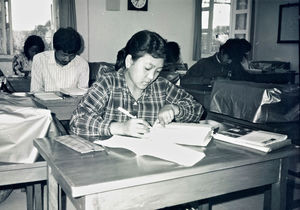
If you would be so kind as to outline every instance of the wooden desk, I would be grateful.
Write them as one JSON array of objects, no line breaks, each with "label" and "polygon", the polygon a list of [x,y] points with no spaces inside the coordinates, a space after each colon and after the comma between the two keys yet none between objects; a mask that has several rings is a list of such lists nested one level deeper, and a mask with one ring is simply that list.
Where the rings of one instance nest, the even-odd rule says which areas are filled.
[{"label": "wooden desk", "polygon": [[29,164],[22,164],[0,163],[0,186],[11,185],[22,184],[26,185],[27,209],[28,210],[32,210],[34,209],[39,210],[43,210],[43,194],[42,183],[47,180],[46,160],[41,162],[37,162]]},{"label": "wooden desk", "polygon": [[101,152],[84,156],[50,139],[35,139],[34,144],[48,164],[48,200],[49,210],[56,210],[60,206],[58,200],[58,192],[61,187],[77,209],[155,209],[203,199],[208,199],[212,197],[247,189],[265,186],[265,209],[279,210],[285,207],[286,194],[287,161],[289,156],[295,153],[295,148],[284,148],[266,155],[259,154],[218,142],[211,142],[206,151],[206,157],[193,167],[184,167],[154,158],[137,157],[132,153],[126,150],[109,150],[108,154]]},{"label": "wooden desk", "polygon": [[35,97],[32,97],[32,99],[36,102],[38,106],[51,110],[51,112],[55,114],[56,118],[59,120],[70,120],[73,112],[76,108],[81,98],[82,97],[65,97],[64,99],[60,100],[41,100]]}]

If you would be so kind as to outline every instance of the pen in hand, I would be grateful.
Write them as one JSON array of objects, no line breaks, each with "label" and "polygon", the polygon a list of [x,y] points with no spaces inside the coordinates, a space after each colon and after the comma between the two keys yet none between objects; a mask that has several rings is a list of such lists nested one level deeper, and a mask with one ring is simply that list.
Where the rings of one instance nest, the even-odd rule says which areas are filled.
[{"label": "pen in hand", "polygon": [[[130,112],[121,107],[118,107],[118,110],[127,116],[133,119],[136,119],[137,117],[129,113]],[[150,126],[146,126],[150,129],[153,127]]]},{"label": "pen in hand", "polygon": [[130,112],[126,110],[121,107],[118,107],[118,110],[127,116],[131,118],[137,118],[137,117],[129,113]]}]

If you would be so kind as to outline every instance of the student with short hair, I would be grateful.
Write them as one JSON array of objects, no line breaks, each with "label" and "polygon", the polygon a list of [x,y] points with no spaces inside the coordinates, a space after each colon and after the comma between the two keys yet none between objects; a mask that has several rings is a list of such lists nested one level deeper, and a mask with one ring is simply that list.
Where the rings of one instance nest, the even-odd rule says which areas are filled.
[{"label": "student with short hair", "polygon": [[46,51],[35,56],[33,60],[32,69],[31,88],[29,89],[33,92],[44,91],[58,91],[62,88],[88,88],[89,74],[89,67],[87,62],[83,58],[78,55],[82,45],[81,40],[79,33],[72,28],[61,28],[56,31],[53,37],[53,44],[54,50]]},{"label": "student with short hair", "polygon": [[[117,72],[105,74],[99,80],[95,82],[88,92],[80,102],[71,119],[70,124],[71,133],[85,137],[120,135],[127,135],[137,137],[142,137],[149,132],[150,127],[156,122],[165,125],[173,121],[188,122],[199,122],[203,111],[202,105],[196,102],[193,97],[182,89],[177,87],[159,75],[164,65],[164,61],[166,56],[166,42],[159,34],[147,30],[143,30],[134,34],[123,49],[118,52],[117,66],[120,68]],[[137,118],[131,118],[118,110],[119,106]]]},{"label": "student with short hair", "polygon": [[244,39],[235,38],[233,39],[228,39],[224,44],[220,46],[219,51],[213,55],[209,57],[201,59],[196,63],[187,71],[186,75],[181,78],[181,85],[184,86],[190,84],[196,84],[205,86],[212,85],[216,79],[223,78],[221,79],[242,80],[251,80],[251,74],[246,72],[244,68],[241,63],[251,49],[251,45],[248,41]]}]

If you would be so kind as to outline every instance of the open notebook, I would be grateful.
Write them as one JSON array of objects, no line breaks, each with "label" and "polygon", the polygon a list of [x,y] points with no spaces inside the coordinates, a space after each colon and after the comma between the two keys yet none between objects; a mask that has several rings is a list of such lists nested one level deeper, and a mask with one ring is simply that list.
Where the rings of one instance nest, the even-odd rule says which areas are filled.
[{"label": "open notebook", "polygon": [[155,125],[151,130],[149,135],[142,139],[138,138],[123,136],[114,135],[110,139],[106,140],[98,140],[93,143],[99,144],[105,147],[116,148],[124,148],[132,151],[140,156],[146,155],[155,157],[179,164],[185,166],[193,166],[198,162],[205,157],[204,152],[198,149],[197,150],[190,148],[182,146],[182,145],[205,146],[208,144],[212,137],[213,131],[213,127],[209,125],[205,124],[187,123],[172,123],[164,127],[160,125]]}]

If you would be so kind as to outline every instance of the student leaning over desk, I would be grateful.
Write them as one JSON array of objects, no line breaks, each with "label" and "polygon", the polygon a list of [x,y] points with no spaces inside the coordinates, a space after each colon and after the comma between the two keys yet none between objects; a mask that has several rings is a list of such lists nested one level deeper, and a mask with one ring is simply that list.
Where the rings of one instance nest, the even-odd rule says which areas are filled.
[{"label": "student leaning over desk", "polygon": [[53,40],[53,44],[54,50],[46,51],[35,55],[33,59],[31,75],[32,74],[30,92],[48,91],[58,91],[62,88],[88,88],[89,76],[89,67],[87,62],[81,57],[78,54],[82,46],[81,38],[79,33],[72,28],[68,27],[69,28],[60,28],[54,33]]},{"label": "student leaning over desk", "polygon": [[[116,72],[107,74],[94,83],[90,90],[80,102],[77,108],[74,112],[70,122],[70,131],[77,135],[89,137],[96,136],[127,135],[140,137],[149,132],[150,126],[154,124],[156,121],[163,125],[169,123],[174,120],[184,122],[198,122],[203,112],[202,105],[196,102],[193,97],[182,89],[177,87],[159,75],[163,67],[165,56],[165,48],[166,42],[159,34],[150,31],[144,30],[133,35],[124,48],[119,51],[116,66],[121,69]],[[137,118],[131,118],[118,110],[119,107],[123,108]]]}]

